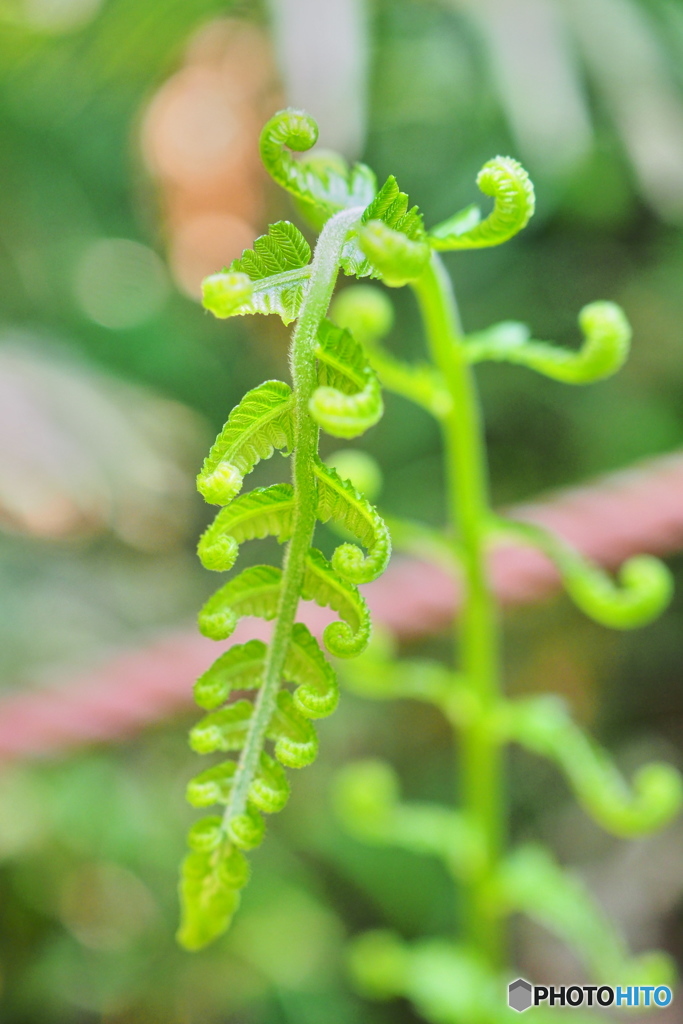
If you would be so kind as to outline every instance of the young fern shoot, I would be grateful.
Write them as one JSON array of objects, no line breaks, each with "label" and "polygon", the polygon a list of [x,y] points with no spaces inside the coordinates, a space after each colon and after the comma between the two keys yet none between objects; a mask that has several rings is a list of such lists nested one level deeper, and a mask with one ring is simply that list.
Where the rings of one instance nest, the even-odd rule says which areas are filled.
[{"label": "young fern shoot", "polygon": [[[282,566],[253,566],[231,578],[207,601],[198,618],[201,632],[216,641],[230,637],[242,615],[275,620],[269,644],[254,640],[231,648],[195,683],[196,702],[209,713],[191,730],[190,744],[197,753],[234,752],[239,756],[208,768],[189,783],[187,797],[195,807],[223,805],[223,813],[202,818],[192,826],[181,882],[182,920],[178,939],[188,950],[202,947],[227,929],[249,874],[244,852],[260,844],[264,833],[263,814],[281,811],[290,793],[284,767],[300,768],[314,761],[318,739],[311,720],[331,714],[339,698],[335,674],[316,640],[296,618],[299,600],[312,600],[335,611],[340,619],[327,626],[322,637],[327,651],[343,659],[359,654],[370,639],[370,616],[357,586],[377,578],[388,564],[391,548],[387,527],[366,498],[318,458],[319,430],[343,439],[360,436],[382,417],[382,398],[378,379],[363,349],[348,331],[325,319],[340,270],[362,277],[373,272],[356,239],[363,225],[371,221],[415,238],[424,233],[419,218],[391,178],[379,192],[373,173],[363,165],[334,167],[295,161],[285,147],[296,150],[310,149],[317,137],[316,123],[302,112],[284,111],[272,118],[261,135],[261,152],[266,169],[293,194],[299,206],[321,230],[313,257],[302,233],[289,221],[277,222],[226,270],[204,281],[204,305],[219,318],[257,313],[279,315],[286,325],[294,321],[289,356],[292,384],[269,380],[247,393],[229,417],[198,475],[198,488],[207,501],[223,507],[200,540],[198,553],[205,568],[224,573],[233,568],[241,542],[270,535],[287,544]],[[240,494],[245,475],[277,449],[291,452],[291,481]],[[312,544],[316,522],[333,520],[358,539],[367,552],[347,541],[337,548],[330,563]],[[256,698],[228,701],[234,690],[256,691]]]}]

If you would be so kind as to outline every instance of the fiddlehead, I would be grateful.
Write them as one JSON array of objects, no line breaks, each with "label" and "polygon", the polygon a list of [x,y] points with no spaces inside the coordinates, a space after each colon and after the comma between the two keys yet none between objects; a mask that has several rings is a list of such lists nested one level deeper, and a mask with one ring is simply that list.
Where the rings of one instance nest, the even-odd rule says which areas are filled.
[{"label": "fiddlehead", "polygon": [[198,554],[204,567],[216,571],[226,571],[231,569],[237,557],[239,545],[246,540],[274,536],[282,543],[291,536],[295,503],[293,487],[287,484],[277,484],[267,488],[258,488],[236,499],[219,513],[212,524],[201,537],[198,547]]},{"label": "fiddlehead", "polygon": [[631,629],[646,625],[656,619],[669,604],[673,593],[673,578],[667,566],[657,558],[647,555],[633,556],[622,565],[616,581],[598,566],[590,562],[560,538],[533,524],[498,518],[494,520],[494,531],[509,535],[538,548],[553,562],[559,571],[568,594],[577,606],[588,616],[603,625],[617,629]]},{"label": "fiddlehead", "polygon": [[363,213],[359,226],[344,247],[341,265],[347,274],[360,278],[368,276],[383,278],[388,285],[397,287],[420,275],[429,257],[429,248],[421,214],[416,206],[410,208],[408,195],[401,191],[394,176],[390,176],[376,196]]},{"label": "fiddlehead", "polygon": [[[345,248],[375,192],[374,178],[362,167],[344,174],[327,168],[324,173],[297,164],[283,147],[305,149],[314,140],[311,119],[287,111],[266,125],[261,145],[270,170],[316,215],[326,220],[311,263],[309,246],[290,222],[278,222],[222,274],[213,275],[204,285],[205,304],[219,317],[257,313],[277,313],[285,323],[296,320],[290,352],[293,387],[271,380],[250,391],[229,416],[198,477],[198,488],[208,501],[224,506],[199,541],[199,556],[206,567],[219,572],[232,569],[241,542],[270,535],[287,544],[283,567],[254,565],[228,580],[205,604],[199,615],[200,631],[212,639],[228,639],[242,615],[275,620],[270,644],[255,640],[228,649],[195,683],[195,697],[208,714],[190,732],[190,744],[197,753],[237,753],[239,758],[211,766],[188,784],[187,799],[196,807],[224,806],[223,814],[206,817],[192,827],[181,882],[183,917],[178,940],[196,950],[228,927],[249,872],[242,852],[260,844],[266,827],[262,815],[281,811],[290,791],[284,768],[301,768],[315,760],[319,744],[312,720],[330,715],[339,700],[336,677],[315,638],[295,619],[299,600],[312,600],[337,612],[340,619],[327,625],[323,637],[329,652],[351,658],[366,646],[370,633],[370,614],[355,584],[377,577],[387,564],[391,548],[386,527],[368,501],[317,458],[319,425],[335,436],[357,437],[383,414],[379,382],[354,338],[325,319]],[[277,448],[292,452],[292,480],[238,496],[245,475]],[[330,563],[311,544],[316,521],[334,518],[352,531],[368,551],[365,556],[356,545],[341,544]],[[251,696],[229,701],[235,689]]]},{"label": "fiddlehead", "polygon": [[474,363],[486,360],[504,361],[525,366],[553,379],[569,384],[589,384],[606,378],[619,371],[628,356],[631,338],[631,328],[621,308],[611,302],[596,302],[584,307],[579,314],[579,324],[585,339],[581,349],[577,351],[562,349],[544,342],[528,340],[528,332],[522,324],[502,324],[469,338],[466,349],[469,361]]},{"label": "fiddlehead", "polygon": [[200,630],[204,636],[217,640],[227,639],[231,636],[240,618],[246,616],[257,616],[271,621],[277,613],[282,581],[282,573],[279,568],[267,565],[249,567],[228,582],[208,599],[199,614],[198,621]]},{"label": "fiddlehead", "polygon": [[306,152],[314,146],[318,137],[318,128],[315,120],[303,111],[288,109],[276,113],[264,127],[260,139],[260,153],[265,168],[277,183],[295,197],[302,209],[318,229],[332,215],[344,209],[369,205],[376,193],[376,180],[372,171],[361,163],[349,168],[340,157],[298,161],[287,151]]},{"label": "fiddlehead", "polygon": [[477,185],[484,194],[494,198],[494,208],[486,219],[481,222],[478,207],[469,207],[433,228],[429,233],[430,245],[438,251],[489,247],[506,242],[526,226],[534,212],[535,198],[533,186],[526,171],[517,161],[511,158],[498,156],[486,163],[477,177]]}]

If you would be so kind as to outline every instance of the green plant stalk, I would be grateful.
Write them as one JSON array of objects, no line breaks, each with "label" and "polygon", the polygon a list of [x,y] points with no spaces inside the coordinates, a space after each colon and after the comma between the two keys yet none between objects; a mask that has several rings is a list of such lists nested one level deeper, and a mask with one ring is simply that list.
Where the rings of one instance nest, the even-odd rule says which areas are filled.
[{"label": "green plant stalk", "polygon": [[317,385],[315,349],[319,327],[326,314],[338,275],[341,252],[349,230],[362,214],[362,208],[354,208],[335,215],[326,223],[319,237],[312,265],[309,288],[293,333],[290,349],[290,368],[295,396],[292,479],[295,498],[292,535],[284,555],[282,582],[276,619],[264,666],[264,677],[240,760],[239,784],[235,786],[224,814],[224,824],[245,811],[249,787],[256,772],[267,728],[274,712],[285,660],[289,646],[304,576],[306,556],[311,546],[316,522],[317,486],[313,468],[318,449],[319,429],[309,412],[309,401]]},{"label": "green plant stalk", "polygon": [[483,839],[483,855],[480,869],[465,883],[463,915],[467,937],[474,948],[496,969],[503,964],[503,939],[501,921],[489,896],[490,882],[501,857],[504,832],[503,776],[500,747],[488,726],[500,698],[499,647],[497,613],[486,570],[486,534],[490,513],[487,479],[487,462],[478,399],[471,370],[465,358],[457,306],[451,282],[436,252],[424,272],[413,284],[424,321],[431,356],[445,379],[452,403],[450,410],[440,417],[444,435],[449,511],[463,572],[464,597],[459,623],[458,652],[465,683],[473,699],[474,713],[460,731],[459,769],[461,797],[465,813]]}]

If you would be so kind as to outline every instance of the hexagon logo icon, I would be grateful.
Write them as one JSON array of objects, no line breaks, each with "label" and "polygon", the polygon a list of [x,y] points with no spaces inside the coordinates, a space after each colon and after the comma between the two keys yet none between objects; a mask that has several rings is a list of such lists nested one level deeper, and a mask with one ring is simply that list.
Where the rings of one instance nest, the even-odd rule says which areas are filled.
[{"label": "hexagon logo icon", "polygon": [[532,988],[531,984],[522,978],[519,978],[508,985],[508,1006],[521,1013],[531,1007],[532,1003]]}]

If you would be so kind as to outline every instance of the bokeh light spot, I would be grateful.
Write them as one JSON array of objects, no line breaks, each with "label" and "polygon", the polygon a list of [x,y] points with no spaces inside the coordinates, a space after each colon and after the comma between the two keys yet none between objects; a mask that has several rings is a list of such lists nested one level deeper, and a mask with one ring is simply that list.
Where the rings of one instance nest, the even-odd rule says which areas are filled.
[{"label": "bokeh light spot", "polygon": [[124,238],[102,238],[93,242],[85,249],[76,268],[74,283],[75,296],[84,314],[93,321],[109,329],[118,330],[135,327],[153,318],[163,307],[169,294],[169,282],[165,266],[157,254],[143,244]]}]

